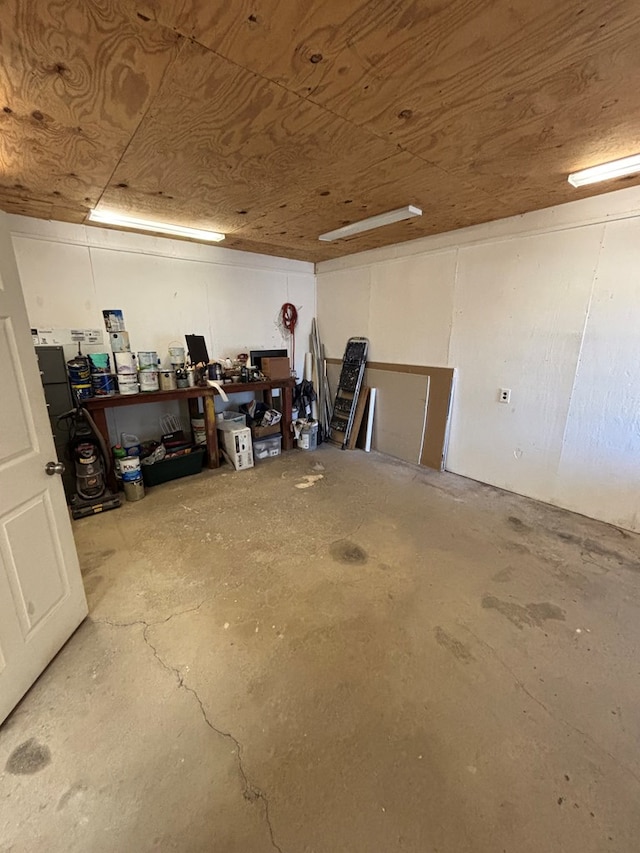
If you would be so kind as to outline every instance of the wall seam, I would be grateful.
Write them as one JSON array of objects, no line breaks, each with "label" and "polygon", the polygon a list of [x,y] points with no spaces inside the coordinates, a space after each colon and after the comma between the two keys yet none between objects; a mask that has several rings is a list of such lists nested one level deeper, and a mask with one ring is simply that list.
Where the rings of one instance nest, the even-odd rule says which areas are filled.
[{"label": "wall seam", "polygon": [[563,432],[555,475],[555,481],[557,485],[565,451],[565,447],[575,389],[578,381],[586,335],[590,317],[595,290],[606,233],[607,223],[603,223],[595,265],[584,319],[581,337],[572,384],[568,399],[567,410]]}]

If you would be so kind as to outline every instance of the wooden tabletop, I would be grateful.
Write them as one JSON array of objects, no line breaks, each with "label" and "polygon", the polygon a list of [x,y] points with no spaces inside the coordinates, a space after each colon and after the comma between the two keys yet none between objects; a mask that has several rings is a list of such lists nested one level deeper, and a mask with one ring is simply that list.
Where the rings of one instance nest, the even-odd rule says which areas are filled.
[{"label": "wooden tabletop", "polygon": [[[82,401],[83,407],[92,410],[171,400],[189,399],[215,395],[219,394],[219,390],[208,385],[203,387],[198,386],[169,390],[162,390],[123,395],[119,394],[101,396],[89,398]],[[226,394],[233,394],[269,390],[294,386],[296,381],[293,377],[284,379],[252,382],[246,383],[233,383],[223,384],[222,388]]]}]

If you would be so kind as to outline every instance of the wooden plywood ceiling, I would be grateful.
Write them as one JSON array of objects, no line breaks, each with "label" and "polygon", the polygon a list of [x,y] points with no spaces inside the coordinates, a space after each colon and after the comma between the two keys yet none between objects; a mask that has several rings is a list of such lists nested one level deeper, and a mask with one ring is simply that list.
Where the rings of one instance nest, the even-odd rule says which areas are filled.
[{"label": "wooden plywood ceiling", "polygon": [[[10,212],[81,223],[93,207],[225,232],[227,247],[317,261],[504,217],[639,183],[638,177],[576,190],[565,181],[568,172],[640,151],[640,49],[640,21],[636,0],[564,0],[433,0],[176,0],[1,0],[0,11],[0,207]],[[407,203],[422,207],[424,216],[330,244],[318,243],[318,234]]]}]

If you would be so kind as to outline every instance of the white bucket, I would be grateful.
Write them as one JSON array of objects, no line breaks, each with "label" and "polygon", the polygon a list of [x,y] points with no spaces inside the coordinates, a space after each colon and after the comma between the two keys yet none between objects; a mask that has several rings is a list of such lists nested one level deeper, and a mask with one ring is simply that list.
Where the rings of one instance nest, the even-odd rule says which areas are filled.
[{"label": "white bucket", "polygon": [[117,372],[119,375],[126,374],[136,374],[135,356],[132,352],[114,352],[114,358]]},{"label": "white bucket", "polygon": [[158,357],[156,351],[138,351],[137,355],[138,361],[138,366],[140,371],[158,371]]},{"label": "white bucket", "polygon": [[145,370],[139,372],[140,392],[150,392],[159,390],[158,374],[158,370]]},{"label": "white bucket", "polygon": [[129,482],[141,479],[142,475],[140,459],[138,456],[129,456],[120,458],[119,462],[120,472],[121,473],[123,482]]},{"label": "white bucket", "polygon": [[138,383],[136,373],[132,374],[118,374],[118,387],[120,395],[129,395],[138,393]]},{"label": "white bucket", "polygon": [[[316,450],[317,446],[318,428],[318,422],[314,420],[307,422],[303,422],[297,442],[298,448],[304,450]],[[298,425],[302,422],[298,421]]]},{"label": "white bucket", "polygon": [[181,346],[171,346],[167,349],[169,350],[170,363],[173,365],[183,366],[185,363],[185,348]]},{"label": "white bucket", "polygon": [[160,371],[159,376],[160,390],[175,390],[177,387],[177,383],[175,371]]}]

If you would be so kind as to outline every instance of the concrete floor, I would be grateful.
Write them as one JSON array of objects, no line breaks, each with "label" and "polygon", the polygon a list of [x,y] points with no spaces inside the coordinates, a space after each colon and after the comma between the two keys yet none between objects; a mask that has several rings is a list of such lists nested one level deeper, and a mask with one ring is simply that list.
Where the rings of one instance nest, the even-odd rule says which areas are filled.
[{"label": "concrete floor", "polygon": [[381,457],[323,447],[314,454],[292,453],[247,472],[212,471],[150,490],[144,501],[74,525],[92,613],[0,730],[0,850],[5,851],[216,851],[220,853],[424,853],[592,853],[640,849],[640,537],[461,478],[394,463]]}]

